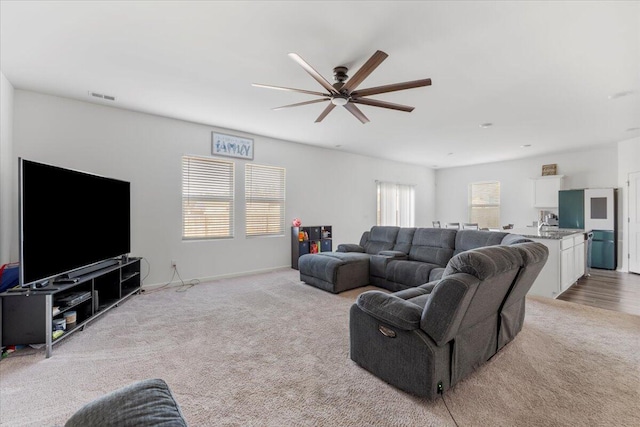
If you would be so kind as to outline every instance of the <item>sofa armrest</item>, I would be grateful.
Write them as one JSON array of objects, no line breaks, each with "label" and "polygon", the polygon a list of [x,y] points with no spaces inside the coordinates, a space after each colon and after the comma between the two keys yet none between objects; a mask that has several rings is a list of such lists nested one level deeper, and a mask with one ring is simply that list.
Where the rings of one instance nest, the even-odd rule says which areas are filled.
[{"label": "sofa armrest", "polygon": [[361,246],[357,244],[339,244],[336,251],[339,252],[357,252],[364,253],[365,249]]},{"label": "sofa armrest", "polygon": [[368,291],[359,295],[356,301],[357,306],[366,313],[379,320],[404,330],[412,330],[419,329],[422,312],[422,308],[415,304],[406,301],[393,295],[378,291]]},{"label": "sofa armrest", "polygon": [[131,425],[165,425],[188,427],[178,404],[165,381],[161,379],[149,379],[134,383],[111,392],[87,404],[80,409],[65,423],[65,427],[103,426],[103,427]]},{"label": "sofa armrest", "polygon": [[398,259],[408,259],[408,255],[405,253],[401,251],[390,250],[386,250],[378,253],[377,255],[384,256],[389,258]]},{"label": "sofa armrest", "polygon": [[397,260],[405,260],[409,258],[404,252],[396,251],[389,250],[387,251],[382,251],[377,254],[370,257],[370,275],[374,277],[386,278],[386,269],[389,262]]}]

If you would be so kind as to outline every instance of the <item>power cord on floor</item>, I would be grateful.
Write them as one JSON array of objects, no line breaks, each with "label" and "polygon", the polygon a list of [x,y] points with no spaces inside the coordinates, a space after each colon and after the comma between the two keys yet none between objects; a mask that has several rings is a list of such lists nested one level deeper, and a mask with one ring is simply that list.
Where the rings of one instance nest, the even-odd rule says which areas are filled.
[{"label": "power cord on floor", "polygon": [[177,266],[174,266],[175,272],[180,280],[182,284],[182,286],[175,291],[178,292],[186,292],[187,290],[200,283],[201,282],[197,279],[193,279],[190,281],[186,283],[184,281],[181,277],[178,271]]},{"label": "power cord on floor", "polygon": [[438,385],[438,393],[440,394],[444,404],[446,408],[456,427],[460,427],[459,426],[452,414],[444,398],[444,394],[442,382],[439,382]]},{"label": "power cord on floor", "polygon": [[174,292],[186,292],[187,290],[200,283],[200,280],[194,279],[190,281],[185,283],[181,277],[178,271],[177,266],[173,265],[173,272],[172,276],[168,282],[154,289],[148,290],[143,289],[141,293],[148,294],[155,293],[171,286],[177,274],[180,281],[180,287]]}]

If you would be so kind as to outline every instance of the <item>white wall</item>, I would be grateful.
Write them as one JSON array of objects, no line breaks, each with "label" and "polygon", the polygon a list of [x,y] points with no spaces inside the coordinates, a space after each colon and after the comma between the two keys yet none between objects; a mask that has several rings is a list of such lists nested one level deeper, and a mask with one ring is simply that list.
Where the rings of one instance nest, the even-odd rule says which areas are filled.
[{"label": "white wall", "polygon": [[14,164],[12,151],[13,141],[13,130],[14,88],[6,78],[4,74],[0,72],[0,265],[10,262],[18,261],[17,248],[14,255],[11,252],[11,242],[18,238],[16,228],[12,226],[14,218],[14,210],[17,212],[12,202],[14,175]]},{"label": "white wall", "polygon": [[619,200],[619,206],[622,212],[619,216],[618,226],[618,266],[620,270],[629,272],[629,268],[627,255],[629,250],[628,241],[628,237],[627,219],[629,215],[629,202],[628,195],[629,195],[627,183],[629,178],[629,173],[636,172],[640,172],[640,136],[632,139],[626,140],[618,143],[618,187],[621,188]]},{"label": "white wall", "polygon": [[[145,257],[152,268],[145,284],[166,283],[171,277],[170,260],[176,260],[182,279],[217,277],[286,266],[290,266],[290,238],[288,230],[292,218],[300,217],[304,225],[333,225],[334,249],[339,243],[358,242],[363,231],[368,230],[376,221],[375,179],[416,185],[416,226],[428,225],[434,217],[434,190],[435,174],[431,169],[355,155],[192,123],[30,92],[15,90],[14,158],[21,157],[125,180],[132,182],[132,255]],[[213,130],[253,138],[255,142],[255,163],[285,167],[287,175],[286,212],[287,236],[246,239],[244,235],[243,197],[244,191],[244,161],[236,161],[236,238],[228,240],[188,242],[181,241],[181,155],[186,154],[208,156],[211,152],[211,134]],[[18,251],[15,239],[12,248]]]},{"label": "white wall", "polygon": [[538,217],[539,209],[533,207],[532,183],[531,178],[540,177],[543,164],[558,164],[558,174],[565,175],[563,189],[578,188],[618,187],[617,165],[618,161],[617,144],[608,144],[591,149],[573,152],[551,154],[523,159],[464,167],[441,169],[436,172],[436,218],[442,222],[469,222],[468,205],[468,187],[470,183],[484,181],[501,181],[501,224],[514,223],[516,227],[531,225]]}]

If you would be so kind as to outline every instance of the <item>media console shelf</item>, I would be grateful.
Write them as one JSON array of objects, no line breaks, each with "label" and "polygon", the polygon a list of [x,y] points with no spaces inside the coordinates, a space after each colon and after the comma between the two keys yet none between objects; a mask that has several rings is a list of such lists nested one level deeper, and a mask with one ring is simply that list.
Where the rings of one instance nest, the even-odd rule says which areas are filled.
[{"label": "media console shelf", "polygon": [[[8,291],[0,295],[2,322],[2,346],[15,345],[45,344],[45,353],[47,358],[51,356],[53,346],[78,330],[82,330],[87,324],[139,291],[141,287],[141,258],[130,258],[127,260],[79,277],[77,282],[68,284],[54,284],[41,289],[27,289],[16,292]],[[64,318],[64,312],[76,311],[76,322],[67,324],[61,335],[54,338],[54,321]]]}]

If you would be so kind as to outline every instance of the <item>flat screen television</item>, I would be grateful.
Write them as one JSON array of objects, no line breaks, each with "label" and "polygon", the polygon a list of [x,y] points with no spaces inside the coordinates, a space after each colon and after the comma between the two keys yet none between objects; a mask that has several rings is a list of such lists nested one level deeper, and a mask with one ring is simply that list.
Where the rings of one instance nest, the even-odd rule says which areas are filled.
[{"label": "flat screen television", "polygon": [[50,279],[74,277],[72,273],[130,254],[130,182],[19,158],[19,238],[20,266],[19,281],[21,286],[43,287]]}]

